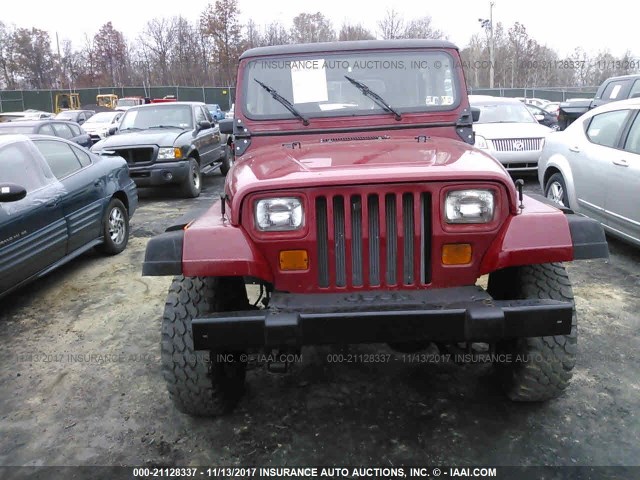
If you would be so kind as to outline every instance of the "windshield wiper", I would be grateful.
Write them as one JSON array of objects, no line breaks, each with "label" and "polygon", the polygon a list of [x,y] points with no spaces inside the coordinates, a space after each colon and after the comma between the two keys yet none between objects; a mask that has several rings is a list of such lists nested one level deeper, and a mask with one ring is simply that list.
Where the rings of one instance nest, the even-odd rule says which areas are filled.
[{"label": "windshield wiper", "polygon": [[395,115],[395,120],[400,121],[402,118],[400,114],[384,100],[381,96],[374,92],[365,84],[348,76],[344,75],[346,79],[355,86],[366,96],[370,98],[382,108],[386,111]]},{"label": "windshield wiper", "polygon": [[118,130],[121,132],[128,130],[141,130],[141,128],[137,127],[128,127],[126,128]]},{"label": "windshield wiper", "polygon": [[260,81],[254,78],[257,83],[271,95],[271,97],[280,103],[290,112],[296,117],[303,121],[304,126],[310,125],[308,119],[299,112],[290,101],[280,95],[276,90],[272,88]]},{"label": "windshield wiper", "polygon": [[152,126],[148,127],[148,129],[167,128],[176,128],[183,129],[187,127],[184,127],[172,125],[154,125],[156,126]]}]

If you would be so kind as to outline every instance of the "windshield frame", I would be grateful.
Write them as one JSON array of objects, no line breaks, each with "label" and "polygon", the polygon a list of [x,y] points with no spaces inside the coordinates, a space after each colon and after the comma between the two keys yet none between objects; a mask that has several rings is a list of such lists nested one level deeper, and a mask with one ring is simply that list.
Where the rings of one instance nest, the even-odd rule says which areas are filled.
[{"label": "windshield frame", "polygon": [[[466,87],[462,86],[459,71],[461,67],[457,57],[451,53],[448,49],[444,48],[413,48],[353,50],[341,50],[322,52],[309,52],[281,55],[272,55],[251,57],[242,61],[242,99],[239,106],[243,116],[251,121],[275,123],[285,121],[300,121],[289,112],[274,114],[256,114],[248,111],[247,105],[249,86],[257,76],[252,73],[262,70],[250,68],[252,64],[263,62],[290,62],[321,59],[328,62],[332,61],[339,62],[348,59],[353,62],[361,60],[361,56],[366,54],[381,55],[380,61],[398,61],[407,59],[434,62],[439,60],[428,55],[438,56],[443,55],[447,57],[451,66],[451,87],[454,98],[452,104],[442,105],[418,105],[410,107],[394,105],[393,101],[388,98],[389,92],[381,93],[376,91],[375,87],[371,85],[371,90],[378,94],[402,115],[439,115],[453,112],[459,109],[466,94]],[[306,110],[302,113],[310,120],[355,119],[372,116],[387,117],[393,121],[395,117],[377,104],[375,109],[366,110],[344,109],[337,108],[311,112]],[[300,103],[294,103],[292,98],[287,98],[287,92],[277,91],[297,107]],[[357,78],[366,83],[367,79]],[[364,96],[361,91],[357,93]]]}]

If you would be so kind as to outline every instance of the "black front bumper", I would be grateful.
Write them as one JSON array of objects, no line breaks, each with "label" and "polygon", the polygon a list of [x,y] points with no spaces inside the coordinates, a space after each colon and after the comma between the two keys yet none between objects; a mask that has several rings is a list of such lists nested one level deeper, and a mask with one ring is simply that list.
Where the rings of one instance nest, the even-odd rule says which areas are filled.
[{"label": "black front bumper", "polygon": [[548,336],[569,334],[571,330],[573,303],[546,299],[495,301],[481,287],[460,287],[423,291],[384,291],[344,294],[273,294],[268,310],[217,313],[192,320],[195,350],[258,347],[274,347],[331,344],[374,343],[394,343],[424,341],[451,342],[475,341],[488,342],[509,338]]}]

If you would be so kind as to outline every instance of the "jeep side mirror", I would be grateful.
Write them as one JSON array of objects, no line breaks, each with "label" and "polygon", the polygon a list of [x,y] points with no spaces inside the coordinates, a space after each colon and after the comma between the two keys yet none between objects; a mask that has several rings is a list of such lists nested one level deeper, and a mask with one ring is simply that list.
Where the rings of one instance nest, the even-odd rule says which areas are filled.
[{"label": "jeep side mirror", "polygon": [[117,126],[113,126],[108,129],[108,133],[109,135],[113,135],[117,132],[118,128]]},{"label": "jeep side mirror", "polygon": [[471,107],[472,114],[472,118],[473,122],[478,122],[480,117],[481,110],[479,108],[475,107]]},{"label": "jeep side mirror", "polygon": [[0,203],[5,202],[13,202],[18,201],[24,198],[27,193],[25,188],[19,185],[8,183],[0,183]]},{"label": "jeep side mirror", "polygon": [[234,128],[234,120],[230,118],[228,119],[221,119],[219,122],[220,133],[225,134],[233,134]]}]

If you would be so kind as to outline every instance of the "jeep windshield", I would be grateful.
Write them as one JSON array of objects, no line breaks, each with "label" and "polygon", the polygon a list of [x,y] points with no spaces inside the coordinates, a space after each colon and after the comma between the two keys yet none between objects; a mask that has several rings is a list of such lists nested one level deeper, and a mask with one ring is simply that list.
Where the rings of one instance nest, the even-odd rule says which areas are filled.
[{"label": "jeep windshield", "polygon": [[134,130],[143,130],[153,128],[164,128],[171,127],[185,129],[193,129],[192,112],[190,105],[168,105],[164,104],[161,106],[146,106],[139,108],[134,108],[127,111],[122,118],[119,130],[124,131],[131,129]]},{"label": "jeep windshield", "polygon": [[442,51],[395,51],[391,52],[344,52],[255,59],[248,62],[244,74],[244,113],[249,119],[257,120],[295,118],[294,114],[282,102],[275,99],[261,84],[267,85],[292,105],[305,118],[388,114],[391,119],[405,113],[453,110],[460,102],[458,81],[453,57]]}]

